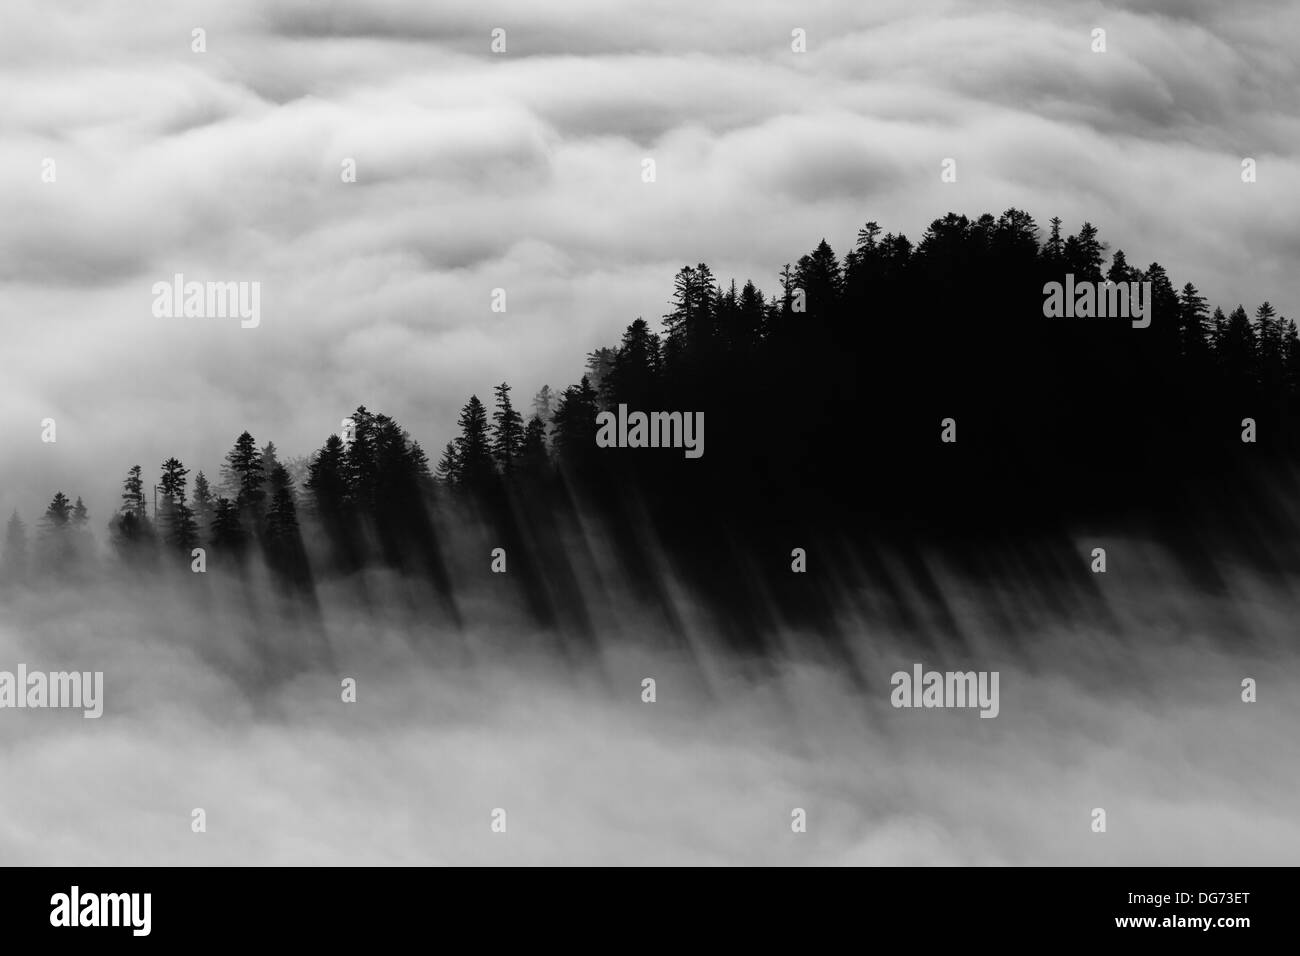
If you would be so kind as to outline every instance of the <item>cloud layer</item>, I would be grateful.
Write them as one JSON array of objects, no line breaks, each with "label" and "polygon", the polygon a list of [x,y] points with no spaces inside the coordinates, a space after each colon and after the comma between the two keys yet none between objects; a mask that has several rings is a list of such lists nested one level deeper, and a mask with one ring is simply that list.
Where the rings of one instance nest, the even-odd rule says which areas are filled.
[{"label": "cloud layer", "polygon": [[[1087,217],[1136,264],[1159,258],[1178,284],[1192,279],[1215,305],[1269,301],[1297,317],[1300,185],[1297,57],[1300,9],[1282,2],[1227,9],[1213,3],[1050,4],[655,2],[611,9],[600,3],[149,3],[120,10],[16,2],[0,39],[0,207],[0,313],[5,335],[0,506],[32,516],[56,488],[86,496],[98,527],[115,504],[117,474],[138,461],[150,472],[169,454],[210,473],[243,427],[292,455],[311,451],[360,402],[397,416],[432,453],[448,438],[460,403],[508,379],[524,403],[543,382],[562,387],[580,376],[582,357],[639,315],[657,320],[679,265],[708,260],[721,277],[751,278],[770,292],[778,270],[825,236],[841,255],[867,218],[917,238],[928,221],[951,209],[973,215],[1014,205],[1075,228]],[[195,279],[261,281],[263,323],[248,331],[235,320],[154,318],[150,286],[178,272]],[[39,442],[43,417],[58,421],[58,445]],[[958,183],[940,183],[942,158],[958,160]],[[1258,161],[1258,183],[1240,183],[1242,158]],[[507,289],[508,313],[490,311],[492,289]],[[1090,51],[1092,28],[1107,29],[1107,53]],[[791,52],[793,29],[807,30],[807,53]],[[641,182],[642,159],[655,159],[657,182]],[[506,30],[506,53],[490,52],[495,27]],[[191,52],[193,29],[206,30],[206,53]],[[340,181],[344,160],[356,160],[357,183]],[[43,160],[54,159],[57,181],[42,182]]]}]

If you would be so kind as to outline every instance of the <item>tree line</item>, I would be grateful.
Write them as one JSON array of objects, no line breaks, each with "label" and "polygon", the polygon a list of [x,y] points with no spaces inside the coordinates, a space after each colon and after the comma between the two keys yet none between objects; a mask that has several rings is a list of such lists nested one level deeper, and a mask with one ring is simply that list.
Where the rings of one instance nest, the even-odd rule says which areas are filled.
[{"label": "tree line", "polygon": [[[621,534],[647,524],[668,551],[709,564],[699,546],[737,547],[788,540],[792,528],[930,534],[970,525],[1040,531],[1057,521],[1194,498],[1200,480],[1216,482],[1300,451],[1300,335],[1270,303],[1212,309],[1190,280],[1178,288],[1158,261],[1139,269],[1103,243],[1091,222],[1067,237],[1054,217],[1044,237],[1030,214],[1014,208],[972,219],[952,213],[932,222],[917,243],[867,221],[842,259],[826,241],[780,270],[775,294],[767,295],[751,280],[720,282],[705,262],[679,269],[658,328],[638,316],[615,344],[590,351],[581,380],[558,391],[543,385],[525,414],[515,406],[508,382],[494,387],[490,406],[471,394],[433,469],[419,443],[393,418],[358,407],[347,435],[332,434],[307,459],[287,463],[244,431],[226,456],[217,485],[168,457],[152,487],[139,464],[129,469],[108,531],[120,561],[141,568],[204,546],[215,563],[238,567],[256,553],[286,584],[309,587],[314,572],[355,570],[375,561],[445,581],[440,528],[448,515],[470,516],[512,540],[543,551],[560,518],[588,508],[608,522],[629,565],[644,561],[642,537]],[[710,451],[696,462],[662,449],[609,450],[594,445],[596,414],[621,404],[640,410],[705,411]],[[1078,280],[1152,283],[1152,326],[1138,331],[1124,321],[1047,319],[1043,314],[1043,285],[1070,273]],[[3,562],[10,578],[23,566],[67,567],[86,551],[87,510],[59,491],[45,510],[32,548],[17,513],[8,520]],[[1243,453],[1238,426],[1244,416],[1258,421],[1259,441]],[[939,441],[939,422],[955,418],[958,439],[950,448]],[[322,549],[304,539],[304,525],[319,532]]]}]

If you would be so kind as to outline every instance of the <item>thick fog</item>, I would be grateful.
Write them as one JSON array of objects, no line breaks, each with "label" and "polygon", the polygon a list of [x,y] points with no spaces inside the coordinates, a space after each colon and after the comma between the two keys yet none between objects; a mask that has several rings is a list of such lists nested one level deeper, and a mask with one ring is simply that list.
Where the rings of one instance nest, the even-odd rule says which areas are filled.
[{"label": "thick fog", "polygon": [[[460,590],[463,632],[445,624],[420,589],[384,574],[320,583],[318,613],[280,603],[259,575],[87,580],[77,587],[11,586],[0,606],[0,669],[104,671],[104,714],[96,721],[75,710],[8,709],[0,723],[5,773],[0,789],[0,863],[73,865],[181,864],[1285,864],[1299,855],[1300,687],[1293,636],[1295,595],[1283,584],[1225,564],[1223,594],[1198,593],[1154,544],[1111,539],[1101,601],[1107,626],[1080,626],[1065,597],[1031,585],[965,581],[936,559],[928,568],[964,638],[947,644],[925,628],[935,602],[915,598],[918,627],[894,634],[871,624],[874,582],[849,575],[840,627],[848,657],[828,651],[824,635],[785,633],[778,654],[751,655],[722,650],[687,581],[671,582],[681,624],[671,634],[643,623],[662,618],[637,605],[611,572],[587,594],[598,642],[592,647],[533,630],[489,582]],[[993,720],[972,709],[894,709],[889,675],[915,665],[1000,672],[1000,708]],[[1088,542],[1079,541],[1080,587],[1089,586]],[[1241,681],[1258,681],[1258,702],[1243,703]],[[1094,807],[1106,810],[1106,833],[1092,832]],[[342,701],[341,683],[356,679],[356,703]],[[794,809],[806,811],[807,832],[792,832]],[[206,833],[192,831],[193,809],[206,812]],[[656,700],[642,701],[643,678],[655,679]],[[491,828],[496,809],[506,810],[504,834]],[[996,621],[1018,621],[1014,637]]]}]

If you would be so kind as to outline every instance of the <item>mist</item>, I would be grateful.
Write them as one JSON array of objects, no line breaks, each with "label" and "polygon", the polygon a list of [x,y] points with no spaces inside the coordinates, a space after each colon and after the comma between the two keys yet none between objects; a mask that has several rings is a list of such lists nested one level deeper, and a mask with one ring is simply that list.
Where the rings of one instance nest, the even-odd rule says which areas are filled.
[{"label": "mist", "polygon": [[[1300,785],[1300,692],[1292,628],[1296,598],[1288,582],[1224,561],[1219,590],[1191,587],[1176,562],[1153,541],[1108,541],[1123,561],[1082,616],[1066,592],[1046,593],[1035,580],[971,580],[934,554],[925,558],[929,598],[900,578],[914,625],[882,624],[878,584],[856,572],[840,573],[841,605],[830,633],[783,628],[772,651],[750,654],[721,641],[691,582],[670,581],[676,626],[638,600],[613,570],[584,588],[594,641],[538,627],[492,583],[457,585],[462,625],[454,627],[413,582],[379,570],[318,582],[315,610],[284,599],[259,575],[192,575],[190,580],[99,575],[71,588],[37,584],[9,590],[0,608],[0,668],[103,670],[104,715],[89,721],[77,710],[10,710],[0,722],[6,777],[0,792],[0,862],[12,865],[1057,865],[1261,865],[1293,863],[1300,850],[1294,795]],[[889,674],[916,664],[929,668],[996,670],[1001,674],[1000,714],[983,720],[974,709],[894,709]],[[958,641],[930,626],[937,588],[944,611],[961,624]],[[1258,681],[1258,702],[1242,702],[1241,681]],[[1090,829],[1093,808],[1106,810],[1107,832]],[[342,702],[341,682],[356,679],[356,703]],[[206,812],[206,833],[191,832],[193,809]],[[806,811],[807,831],[791,831],[794,808]],[[490,827],[497,808],[507,811],[506,833]],[[656,701],[642,701],[644,678],[655,680]]]}]

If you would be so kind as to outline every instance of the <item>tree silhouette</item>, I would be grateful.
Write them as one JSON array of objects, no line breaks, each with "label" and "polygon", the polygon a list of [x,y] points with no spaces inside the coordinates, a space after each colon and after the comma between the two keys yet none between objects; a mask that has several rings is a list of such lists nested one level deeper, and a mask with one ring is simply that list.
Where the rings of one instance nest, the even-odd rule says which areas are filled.
[{"label": "tree silhouette", "polygon": [[[174,457],[164,461],[156,519],[169,547],[183,549],[203,532],[218,562],[237,562],[254,537],[279,585],[308,590],[317,574],[352,574],[375,563],[448,594],[445,562],[466,562],[489,538],[512,552],[510,584],[548,628],[581,599],[585,556],[565,547],[596,529],[608,531],[611,551],[656,598],[659,567],[723,597],[726,627],[757,626],[751,604],[814,620],[825,599],[779,561],[792,541],[816,540],[845,561],[878,567],[873,548],[895,547],[913,555],[935,540],[983,562],[983,548],[1024,535],[1059,546],[1068,527],[1111,528],[1139,513],[1164,526],[1261,527],[1272,513],[1253,492],[1300,457],[1300,333],[1272,304],[1214,310],[1190,280],[1177,287],[1161,264],[1135,269],[1119,248],[1112,255],[1089,220],[1067,239],[1056,216],[1043,242],[1035,218],[1014,206],[997,215],[948,213],[930,222],[918,243],[868,220],[841,263],[826,238],[779,270],[776,294],[767,299],[752,279],[719,282],[706,262],[677,270],[661,327],[633,319],[615,345],[590,350],[582,380],[557,392],[543,384],[526,421],[513,406],[509,383],[496,385],[493,412],[471,394],[431,476],[425,451],[395,419],[358,405],[349,442],[333,434],[295,469],[243,431],[225,458],[220,498],[197,471],[191,510],[185,503],[186,468]],[[705,457],[687,460],[680,449],[597,449],[595,415],[620,404],[636,411],[706,415],[709,440]],[[1044,286],[1071,272],[1077,281],[1152,282],[1152,325],[1136,329],[1124,318],[1048,319],[1043,312]],[[123,482],[122,506],[110,523],[122,562],[135,565],[156,552],[139,466]],[[5,577],[26,549],[16,514],[6,531]],[[728,554],[767,555],[758,583],[743,579],[753,566]],[[1258,443],[1238,440],[1244,416],[1260,421]],[[959,419],[959,443],[940,442],[939,422]],[[40,542],[50,539],[56,518],[42,519]],[[1225,499],[1212,515],[1196,503]],[[85,526],[84,505],[66,523]]]},{"label": "tree silhouette", "polygon": [[446,485],[452,486],[458,483],[460,479],[459,463],[455,441],[447,441],[435,471],[435,479]]},{"label": "tree silhouette", "polygon": [[236,503],[223,496],[219,496],[215,501],[211,530],[211,544],[219,560],[228,560],[234,562],[241,561],[247,544],[247,538],[240,517],[239,509]]},{"label": "tree silhouette", "polygon": [[65,572],[75,556],[72,538],[72,524],[73,506],[63,492],[59,491],[54,496],[44,513],[41,522],[40,545],[40,564],[43,569],[58,574]]},{"label": "tree silhouette", "polygon": [[524,427],[522,419],[518,412],[514,410],[509,398],[510,386],[504,382],[495,387],[496,409],[493,414],[492,452],[503,475],[509,476],[513,471],[521,450],[524,434]]},{"label": "tree silhouette", "polygon": [[147,516],[146,501],[145,497],[141,466],[135,464],[129,471],[123,485],[122,502],[121,510],[122,514],[130,514],[142,522]]},{"label": "tree silhouette", "polygon": [[298,585],[306,584],[309,578],[305,553],[300,532],[292,478],[284,466],[277,464],[268,475],[269,497],[263,541],[268,565],[286,581]]},{"label": "tree silhouette", "polygon": [[456,440],[457,474],[459,484],[473,490],[484,490],[491,486],[496,474],[488,428],[486,409],[476,395],[472,395],[463,408],[458,423],[462,432]]},{"label": "tree silhouette", "polygon": [[587,377],[583,376],[579,385],[568,387],[562,395],[554,417],[555,430],[554,442],[561,460],[572,467],[581,468],[592,459],[595,448],[595,425],[598,408],[598,398]]},{"label": "tree silhouette", "polygon": [[195,474],[194,490],[192,496],[192,506],[197,532],[202,538],[209,534],[213,508],[213,494],[204,472],[200,470]]},{"label": "tree silhouette", "polygon": [[521,474],[535,481],[543,476],[549,461],[546,440],[546,428],[540,416],[534,415],[526,425],[519,455],[519,470]]},{"label": "tree silhouette", "polygon": [[[183,541],[193,541],[194,532],[193,514],[187,509],[184,521],[180,517],[180,509],[185,507],[187,476],[189,472],[177,458],[171,456],[162,463],[159,484],[160,499],[157,518],[163,540],[174,547],[180,547]],[[186,526],[184,531],[181,527],[182,523]]]},{"label": "tree silhouette", "polygon": [[232,498],[242,512],[260,518],[265,493],[263,489],[265,478],[261,452],[257,449],[253,436],[245,430],[238,437],[230,452],[226,455],[222,473],[222,488],[226,496]]},{"label": "tree silhouette", "polygon": [[536,394],[533,400],[533,406],[534,414],[540,417],[545,425],[549,426],[557,399],[550,386],[544,384]]},{"label": "tree silhouette", "polygon": [[135,465],[130,468],[123,484],[122,503],[118,514],[110,524],[113,544],[124,561],[129,564],[148,563],[152,561],[156,541],[153,527],[148,517],[141,465]]}]

